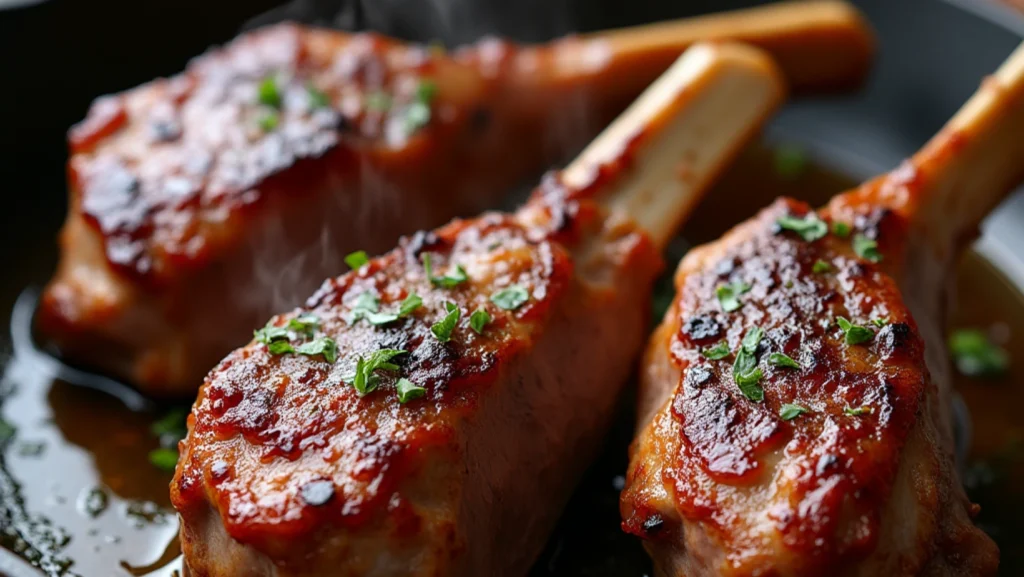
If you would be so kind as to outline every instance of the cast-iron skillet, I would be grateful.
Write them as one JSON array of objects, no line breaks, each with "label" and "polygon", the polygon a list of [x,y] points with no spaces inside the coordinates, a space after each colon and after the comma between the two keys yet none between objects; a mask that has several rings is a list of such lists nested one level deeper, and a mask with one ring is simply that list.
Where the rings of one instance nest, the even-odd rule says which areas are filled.
[{"label": "cast-iron skillet", "polygon": [[[0,323],[8,327],[16,300],[25,288],[45,283],[56,261],[55,237],[65,212],[65,130],[83,115],[92,98],[180,71],[189,58],[251,26],[287,18],[354,29],[371,29],[414,40],[441,40],[452,46],[490,33],[521,40],[542,40],[569,32],[621,26],[755,4],[748,1],[696,0],[688,2],[665,0],[383,0],[302,0],[272,10],[275,0],[180,0],[171,4],[132,0],[55,0],[40,3],[0,1],[0,186],[5,187],[0,222],[3,232],[3,280],[0,284]],[[980,0],[961,0],[971,8],[937,0],[864,0],[857,2],[878,31],[880,56],[869,84],[859,95],[791,104],[771,125],[767,139],[801,144],[826,163],[860,179],[892,167],[932,135],[975,89],[981,76],[994,70],[1019,41],[1024,25],[1010,9]],[[619,532],[615,478],[623,472],[630,427],[627,422],[613,434],[605,459],[596,463],[565,514],[533,576],[640,576],[651,572],[637,541]],[[47,370],[46,360],[12,352],[11,338],[0,334],[0,401],[28,395],[43,398],[42,406],[61,398],[81,412],[106,400],[66,385],[55,395],[47,380],[34,373]],[[1024,284],[1024,229],[1013,225],[1024,217],[1024,199],[1017,195],[989,220],[980,248],[1020,287]],[[62,523],[73,521],[52,512],[67,510],[59,500],[34,509],[31,501],[20,520],[8,517],[18,508],[7,502],[0,505],[0,524],[27,521],[60,549]],[[72,570],[86,576],[120,575],[115,554],[78,546]],[[45,479],[27,470],[0,474],[0,499],[31,489],[60,484],[51,465]],[[21,560],[0,550],[0,575],[39,575]],[[95,457],[81,451],[65,457],[68,471]],[[122,399],[141,408],[150,405],[144,397],[128,395]],[[19,422],[29,422],[36,416],[19,414]],[[173,534],[173,522],[158,530]]]}]

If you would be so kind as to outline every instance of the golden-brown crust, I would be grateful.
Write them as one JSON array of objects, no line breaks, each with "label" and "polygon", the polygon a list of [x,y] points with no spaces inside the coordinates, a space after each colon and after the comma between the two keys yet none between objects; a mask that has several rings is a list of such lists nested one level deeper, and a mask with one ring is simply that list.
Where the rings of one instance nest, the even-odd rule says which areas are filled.
[{"label": "golden-brown crust", "polygon": [[[855,255],[849,239],[829,235],[812,243],[779,228],[775,221],[786,214],[802,218],[810,209],[794,201],[780,201],[715,244],[687,256],[677,275],[678,298],[666,323],[677,328],[668,343],[652,341],[652,347],[666,347],[680,380],[671,385],[673,393],[651,425],[654,456],[637,455],[623,499],[624,529],[650,540],[682,539],[681,517],[707,527],[724,551],[724,561],[740,574],[759,568],[810,573],[870,554],[880,533],[880,516],[889,496],[907,434],[915,424],[928,378],[921,340],[894,281],[879,266]],[[733,380],[734,353],[721,361],[706,359],[702,352],[724,340],[736,352],[744,335],[755,326],[765,331],[758,349],[765,400],[750,401]],[[716,288],[734,282],[750,284],[738,310],[725,312],[716,297]],[[876,333],[869,342],[849,346],[835,320],[841,316]],[[859,233],[875,234],[883,228],[897,236],[898,220],[891,212],[870,221],[861,218]],[[799,369],[772,366],[766,361],[772,353],[784,353],[802,365]],[[811,410],[787,422],[779,416],[782,404],[798,404]],[[676,511],[665,512],[660,491],[667,489]],[[648,478],[651,459],[661,462],[658,480]],[[818,261],[829,264],[829,272],[813,272]],[[870,412],[852,416],[848,410],[863,407]],[[774,489],[755,498],[767,483]],[[664,489],[652,489],[650,483],[664,483]]]},{"label": "golden-brown crust", "polygon": [[[69,132],[72,155],[69,170],[72,189],[77,191],[76,207],[103,236],[108,261],[117,269],[136,278],[160,284],[172,279],[179,267],[194,268],[216,257],[234,238],[229,224],[259,209],[268,194],[288,194],[298,203],[308,191],[332,175],[357,174],[360,153],[375,149],[384,155],[439,126],[466,123],[469,113],[444,102],[445,88],[430,86],[443,96],[431,102],[432,120],[420,129],[410,129],[405,122],[421,83],[458,66],[423,47],[400,44],[371,34],[353,36],[289,25],[281,25],[241,37],[224,48],[197,58],[184,74],[96,101],[87,118]],[[260,101],[260,84],[273,77],[280,103],[276,107]],[[260,126],[271,117],[272,127]],[[328,103],[317,102],[321,94]]]}]

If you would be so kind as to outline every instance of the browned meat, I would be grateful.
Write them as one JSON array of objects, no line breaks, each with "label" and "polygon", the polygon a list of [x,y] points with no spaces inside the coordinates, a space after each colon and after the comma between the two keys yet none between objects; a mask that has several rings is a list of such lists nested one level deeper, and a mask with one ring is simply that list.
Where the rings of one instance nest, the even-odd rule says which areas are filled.
[{"label": "browned meat", "polygon": [[639,435],[634,444],[621,508],[625,530],[643,538],[661,576],[742,575],[993,575],[999,556],[995,544],[970,522],[977,509],[966,498],[953,464],[949,376],[943,334],[945,292],[956,257],[982,218],[1024,175],[1024,46],[925,149],[894,172],[839,197],[817,214],[798,201],[782,200],[720,239],[687,255],[676,273],[677,298],[648,345],[642,378]]},{"label": "browned meat", "polygon": [[[302,309],[275,317],[257,339],[229,355],[209,375],[194,406],[171,491],[182,521],[181,540],[187,565],[198,576],[512,576],[524,574],[544,542],[576,480],[597,449],[645,335],[651,283],[660,269],[659,249],[711,180],[780,100],[782,84],[767,57],[746,47],[694,47],[566,171],[545,181],[524,208],[511,216],[493,213],[404,239],[397,249],[323,285]],[[618,208],[657,193],[658,201],[632,215]],[[680,178],[680,158],[686,158],[686,178]]]},{"label": "browned meat", "polygon": [[283,25],[250,34],[193,62],[185,74],[97,101],[86,119],[70,132],[70,212],[61,237],[62,261],[40,304],[40,328],[67,354],[161,395],[191,395],[207,370],[273,312],[298,304],[322,278],[344,271],[343,256],[361,248],[374,255],[394,245],[398,236],[491,206],[512,186],[568,151],[577,150],[673,61],[694,38],[734,34],[768,46],[785,62],[800,87],[832,87],[862,78],[871,50],[870,38],[856,13],[843,3],[823,2],[799,8],[786,7],[560,41],[540,48],[523,48],[488,40],[452,55],[371,35],[355,35]]}]

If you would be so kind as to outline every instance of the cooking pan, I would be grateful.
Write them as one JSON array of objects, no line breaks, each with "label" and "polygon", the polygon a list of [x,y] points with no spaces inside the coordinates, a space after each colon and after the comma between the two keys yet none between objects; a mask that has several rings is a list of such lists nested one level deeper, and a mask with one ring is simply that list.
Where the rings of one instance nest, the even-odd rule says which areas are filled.
[{"label": "cooking pan", "polygon": [[[412,40],[458,45],[488,34],[535,42],[571,32],[623,26],[757,4],[749,1],[477,0],[299,0],[279,7],[274,0],[157,3],[114,0],[0,1],[0,174],[7,204],[0,214],[4,243],[0,306],[0,346],[0,417],[15,430],[0,433],[0,575],[171,575],[176,569],[175,517],[165,508],[168,475],[146,464],[146,451],[155,444],[149,425],[168,410],[124,385],[59,364],[30,333],[35,292],[51,274],[56,261],[56,234],[65,214],[65,129],[83,117],[92,98],[179,71],[188,59],[248,28],[286,19],[350,29],[371,29]],[[820,201],[844,186],[893,167],[928,139],[1020,41],[1024,19],[1008,5],[978,0],[864,0],[856,2],[879,33],[879,58],[867,85],[856,95],[793,102],[771,123],[764,140],[777,151],[749,150],[742,166],[772,169],[782,150],[816,165],[780,191]],[[531,576],[642,576],[652,571],[639,542],[619,531],[618,496],[631,430],[627,406],[601,457],[588,473]],[[1024,521],[1005,512],[1023,507],[1020,491],[989,491],[995,465],[970,461],[971,431],[986,429],[987,412],[962,410],[958,425],[965,473],[984,509],[979,521],[1001,543],[1003,575],[1024,575]],[[1024,197],[1017,194],[989,219],[964,274],[983,283],[982,293],[1014,299],[1024,287]],[[744,220],[779,190],[749,190],[749,201],[726,203],[711,200],[694,219],[706,224],[687,227],[669,263],[691,243],[715,238],[724,224]],[[1010,374],[1003,382],[976,385],[965,397],[1024,399],[1024,388]],[[988,443],[988,453],[1011,461],[1013,434],[1024,434],[1019,427]],[[734,196],[757,181],[731,174],[721,190]],[[1001,320],[1006,331],[1024,333],[1024,324],[1011,310]]]}]

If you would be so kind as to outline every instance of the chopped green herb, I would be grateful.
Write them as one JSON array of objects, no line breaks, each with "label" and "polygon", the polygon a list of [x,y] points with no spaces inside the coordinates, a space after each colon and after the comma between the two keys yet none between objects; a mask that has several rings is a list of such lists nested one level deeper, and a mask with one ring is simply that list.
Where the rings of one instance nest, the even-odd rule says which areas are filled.
[{"label": "chopped green herb", "polygon": [[951,332],[948,342],[950,352],[959,372],[967,376],[976,377],[996,377],[1005,374],[1009,367],[1009,355],[1006,350],[992,343],[985,332],[975,329],[962,329]]},{"label": "chopped green herb", "polygon": [[812,267],[812,271],[817,274],[830,272],[832,269],[832,265],[824,260],[817,260]]},{"label": "chopped green herb", "polygon": [[312,83],[308,83],[306,86],[308,101],[311,109],[324,108],[328,107],[330,104],[330,97],[324,92],[316,88]]},{"label": "chopped green herb", "polygon": [[806,170],[808,164],[805,152],[802,148],[792,145],[782,145],[775,148],[774,157],[774,166],[776,174],[787,179],[794,179],[802,175]]},{"label": "chopped green herb", "polygon": [[777,367],[784,367],[798,369],[802,368],[798,362],[787,355],[780,353],[773,353],[769,355],[768,362],[770,364]]},{"label": "chopped green herb", "polygon": [[836,322],[845,334],[845,342],[849,345],[857,345],[872,340],[876,334],[869,328],[852,324],[849,320],[843,317],[837,317]]},{"label": "chopped green herb", "polygon": [[744,337],[741,344],[743,350],[751,355],[755,354],[761,340],[762,340],[764,332],[760,327],[755,326],[748,330],[747,334]]},{"label": "chopped green herb", "polygon": [[398,396],[399,402],[403,404],[407,402],[425,396],[426,390],[424,387],[417,385],[405,378],[400,378],[396,384],[396,389]]},{"label": "chopped green herb", "polygon": [[437,86],[435,82],[429,79],[423,79],[418,84],[416,90],[416,99],[421,102],[429,103],[432,102],[436,95],[437,91]]},{"label": "chopped green herb", "polygon": [[281,95],[275,79],[272,75],[263,79],[259,85],[258,90],[258,99],[260,103],[270,107],[277,108],[281,106]]},{"label": "chopped green herb", "polygon": [[470,316],[470,328],[477,333],[482,335],[487,325],[491,322],[492,318],[488,312],[482,308],[478,308]]},{"label": "chopped green herb", "polygon": [[447,312],[446,316],[440,321],[431,325],[431,331],[440,342],[449,342],[453,331],[457,325],[461,314],[459,307],[455,303],[446,302],[445,305]]},{"label": "chopped green herb", "polygon": [[166,437],[176,439],[181,439],[186,435],[187,429],[187,417],[189,413],[188,409],[183,407],[179,407],[171,410],[158,420],[152,423],[150,429],[152,434],[161,438]]},{"label": "chopped green herb", "polygon": [[268,112],[260,116],[258,123],[259,127],[265,132],[270,132],[276,129],[279,123],[279,115],[275,112]]},{"label": "chopped green herb", "polygon": [[853,408],[848,406],[844,408],[844,413],[848,416],[860,416],[871,413],[874,410],[869,406],[864,406]]},{"label": "chopped green herb", "polygon": [[887,318],[876,318],[869,321],[878,328],[882,328],[890,322]]},{"label": "chopped green herb", "polygon": [[405,112],[404,122],[406,134],[411,135],[418,131],[429,123],[432,115],[431,110],[431,103],[436,94],[437,88],[435,83],[430,80],[421,80],[417,86],[415,95],[415,99],[408,107]]},{"label": "chopped green herb", "polygon": [[399,366],[389,361],[397,356],[408,352],[404,350],[390,349],[382,349],[371,353],[367,358],[359,357],[357,361],[355,374],[352,378],[352,384],[361,397],[377,389],[379,378],[374,372],[379,370],[394,371],[399,370]]},{"label": "chopped green herb", "polygon": [[529,300],[529,294],[526,289],[518,285],[513,285],[491,294],[490,300],[501,309],[510,311],[518,309]]},{"label": "chopped green herb", "polygon": [[857,255],[871,262],[876,263],[882,261],[882,255],[879,251],[877,241],[873,240],[862,234],[858,234],[853,237],[852,245],[854,250]]},{"label": "chopped green herb", "polygon": [[301,314],[294,318],[289,320],[288,329],[311,337],[319,326],[320,320],[318,316],[309,312]]},{"label": "chopped green herb", "polygon": [[791,420],[802,414],[810,412],[810,409],[800,405],[786,403],[781,406],[779,415],[782,420],[787,421]]},{"label": "chopped green herb", "polygon": [[402,318],[406,317],[419,308],[422,304],[422,299],[415,293],[411,293],[401,302],[398,312],[398,316]]},{"label": "chopped green herb", "polygon": [[268,346],[274,342],[283,340],[287,341],[289,337],[287,328],[273,325],[271,320],[266,326],[258,330],[254,331],[254,338],[259,342],[268,345]]},{"label": "chopped green herb", "polygon": [[385,325],[407,316],[422,305],[422,299],[414,293],[410,293],[403,301],[396,312],[380,312],[379,300],[371,291],[365,291],[358,296],[346,319],[349,324],[353,324],[363,319],[375,326]]},{"label": "chopped green herb", "polygon": [[764,391],[759,382],[763,375],[763,371],[759,368],[755,368],[751,372],[738,375],[734,374],[734,379],[743,394],[750,400],[756,402],[762,401],[764,397]]},{"label": "chopped green herb", "polygon": [[285,340],[278,340],[267,344],[268,349],[271,354],[276,355],[290,354],[296,351],[289,341]]},{"label": "chopped green herb", "polygon": [[733,367],[733,378],[744,395],[750,400],[756,402],[762,401],[765,393],[759,383],[764,373],[757,366],[756,352],[764,331],[759,327],[754,327],[748,330],[742,341],[741,346],[737,352]]},{"label": "chopped green herb", "polygon": [[356,251],[349,254],[345,257],[344,261],[351,269],[356,270],[361,268],[361,267],[369,262],[368,254],[364,251],[360,250],[361,251]]},{"label": "chopped green herb", "polygon": [[322,336],[310,341],[295,347],[295,352],[305,355],[310,356],[322,355],[327,362],[332,364],[336,361],[338,349],[335,341],[329,337]]},{"label": "chopped green herb", "polygon": [[732,312],[740,308],[741,304],[739,296],[746,293],[751,289],[751,285],[741,281],[731,283],[723,285],[716,288],[716,295],[721,306],[725,312]]},{"label": "chopped green herb", "polygon": [[851,233],[851,228],[849,224],[842,222],[833,222],[832,227],[832,232],[837,236],[843,238],[847,238]]},{"label": "chopped green herb", "polygon": [[410,135],[414,134],[429,123],[431,116],[431,110],[428,104],[421,102],[414,102],[405,110],[404,125],[406,134]]},{"label": "chopped green herb", "polygon": [[422,254],[422,260],[426,276],[433,285],[445,288],[452,288],[468,280],[468,275],[461,265],[455,265],[455,271],[447,273],[442,277],[434,277],[432,269],[431,258],[429,253]]},{"label": "chopped green herb", "polygon": [[702,350],[702,355],[711,360],[719,360],[728,356],[731,352],[726,342],[722,341],[712,347]]},{"label": "chopped green herb", "polygon": [[15,427],[6,421],[0,418],[0,446],[1,446],[8,441],[14,437],[16,433]]},{"label": "chopped green herb", "polygon": [[149,454],[149,459],[152,465],[166,472],[173,472],[176,466],[179,457],[178,450],[171,448],[159,448],[152,450]]},{"label": "chopped green herb", "polygon": [[813,212],[809,212],[805,217],[800,218],[790,215],[785,215],[777,219],[776,223],[781,229],[795,232],[805,241],[812,242],[822,238],[827,234],[828,230],[826,223],[822,220]]},{"label": "chopped green herb", "polygon": [[392,99],[390,95],[381,91],[375,91],[366,95],[365,99],[366,107],[371,110],[378,111],[386,111],[390,109],[392,104]]}]

